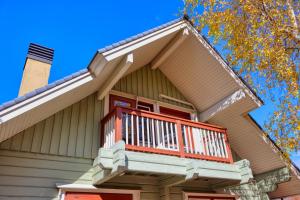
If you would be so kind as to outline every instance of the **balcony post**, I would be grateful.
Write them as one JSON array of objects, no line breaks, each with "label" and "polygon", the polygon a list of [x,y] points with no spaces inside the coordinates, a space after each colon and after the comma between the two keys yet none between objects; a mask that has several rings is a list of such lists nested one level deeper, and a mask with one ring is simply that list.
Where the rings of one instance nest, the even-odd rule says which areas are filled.
[{"label": "balcony post", "polygon": [[105,135],[104,130],[104,124],[105,126],[103,119],[102,121],[98,123],[98,125],[100,129],[100,147],[103,147],[104,143],[104,133]]},{"label": "balcony post", "polygon": [[224,133],[225,139],[226,147],[228,154],[228,159],[229,163],[233,163],[233,159],[231,149],[229,143],[227,132],[227,131],[226,129]]},{"label": "balcony post", "polygon": [[176,120],[177,132],[178,141],[179,145],[178,143],[179,147],[180,157],[185,157],[185,153],[183,140],[182,135],[181,122],[180,120]]},{"label": "balcony post", "polygon": [[122,109],[120,107],[116,107],[115,118],[115,143],[121,140],[122,140]]}]

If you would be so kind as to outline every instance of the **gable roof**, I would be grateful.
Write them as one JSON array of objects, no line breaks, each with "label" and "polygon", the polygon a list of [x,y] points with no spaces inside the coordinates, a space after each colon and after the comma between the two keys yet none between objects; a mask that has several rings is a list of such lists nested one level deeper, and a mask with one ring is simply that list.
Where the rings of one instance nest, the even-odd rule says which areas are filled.
[{"label": "gable roof", "polygon": [[[207,40],[201,36],[188,20],[186,18],[175,20],[132,37],[101,49],[97,51],[87,68],[69,76],[8,102],[0,106],[0,142],[11,137],[21,131],[42,120],[73,103],[96,91],[99,91],[106,81],[126,55],[130,53],[135,53],[135,59],[137,64],[132,66],[124,73],[128,73],[142,66],[150,61],[163,50],[178,33],[187,27],[192,33],[193,41],[189,42],[199,41],[200,45],[205,47],[205,51],[209,51],[210,55],[217,61],[214,65],[220,64],[214,68],[222,69],[225,77],[220,77],[230,81],[230,85],[234,85],[233,91],[241,87],[247,94],[247,99],[242,102],[248,105],[247,109],[253,109],[258,107],[264,103],[236,72],[234,72],[222,58],[218,51],[212,47]],[[165,63],[161,70],[170,77],[172,81],[177,82],[176,74]],[[280,159],[274,157],[279,166],[285,165]],[[190,101],[194,101],[198,98],[189,96],[193,91],[185,94],[190,97]],[[258,173],[271,168],[269,166],[263,169],[257,168]],[[199,110],[206,108],[205,106],[196,103]],[[214,100],[221,100],[224,96],[217,96]],[[148,55],[146,56],[141,56],[141,52]],[[265,145],[266,149],[270,147]],[[218,121],[218,117],[214,120]]]}]

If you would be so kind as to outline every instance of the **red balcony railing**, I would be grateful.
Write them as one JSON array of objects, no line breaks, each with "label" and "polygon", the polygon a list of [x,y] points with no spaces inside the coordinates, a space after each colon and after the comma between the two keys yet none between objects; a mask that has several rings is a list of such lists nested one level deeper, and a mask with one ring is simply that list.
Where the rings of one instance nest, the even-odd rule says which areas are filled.
[{"label": "red balcony railing", "polygon": [[179,118],[169,116],[130,108],[117,107],[105,117],[101,122],[102,126],[101,135],[101,146],[105,148],[111,148],[117,141],[124,140],[126,145],[127,150],[137,151],[161,154],[171,155],[183,157],[200,159],[221,162],[232,163],[232,155],[227,136],[226,129],[208,124],[196,122]]}]

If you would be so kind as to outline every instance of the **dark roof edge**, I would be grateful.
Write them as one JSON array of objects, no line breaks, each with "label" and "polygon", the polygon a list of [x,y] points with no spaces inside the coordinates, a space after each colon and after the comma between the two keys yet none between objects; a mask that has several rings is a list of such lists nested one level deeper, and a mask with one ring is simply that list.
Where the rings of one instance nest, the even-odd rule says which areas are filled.
[{"label": "dark roof edge", "polygon": [[[281,154],[285,154],[284,153],[282,150],[275,142],[268,134],[265,134],[269,140]],[[264,133],[267,133],[264,130],[253,117],[249,114],[247,114],[247,115],[254,124]],[[289,158],[287,158],[288,160],[298,172],[300,175],[300,168]]]},{"label": "dark roof edge", "polygon": [[4,103],[1,105],[0,106],[0,111],[1,111],[16,104],[24,101],[32,97],[42,93],[48,90],[64,83],[81,75],[89,71],[85,68],[70,75],[62,78],[54,82],[42,87],[25,94],[25,95],[15,98],[14,99]]}]

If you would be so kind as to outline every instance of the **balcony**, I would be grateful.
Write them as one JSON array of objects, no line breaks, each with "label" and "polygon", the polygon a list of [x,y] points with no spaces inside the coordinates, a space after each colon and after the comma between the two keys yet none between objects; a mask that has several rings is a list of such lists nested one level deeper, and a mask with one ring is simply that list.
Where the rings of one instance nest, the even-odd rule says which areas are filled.
[{"label": "balcony", "polygon": [[123,140],[125,143],[125,150],[138,152],[160,154],[171,156],[175,156],[183,158],[189,158],[226,163],[233,163],[231,151],[228,140],[226,129],[208,124],[183,119],[155,113],[128,108],[117,107],[100,121],[102,125],[101,136],[101,147],[105,149],[110,149],[117,143]]}]

